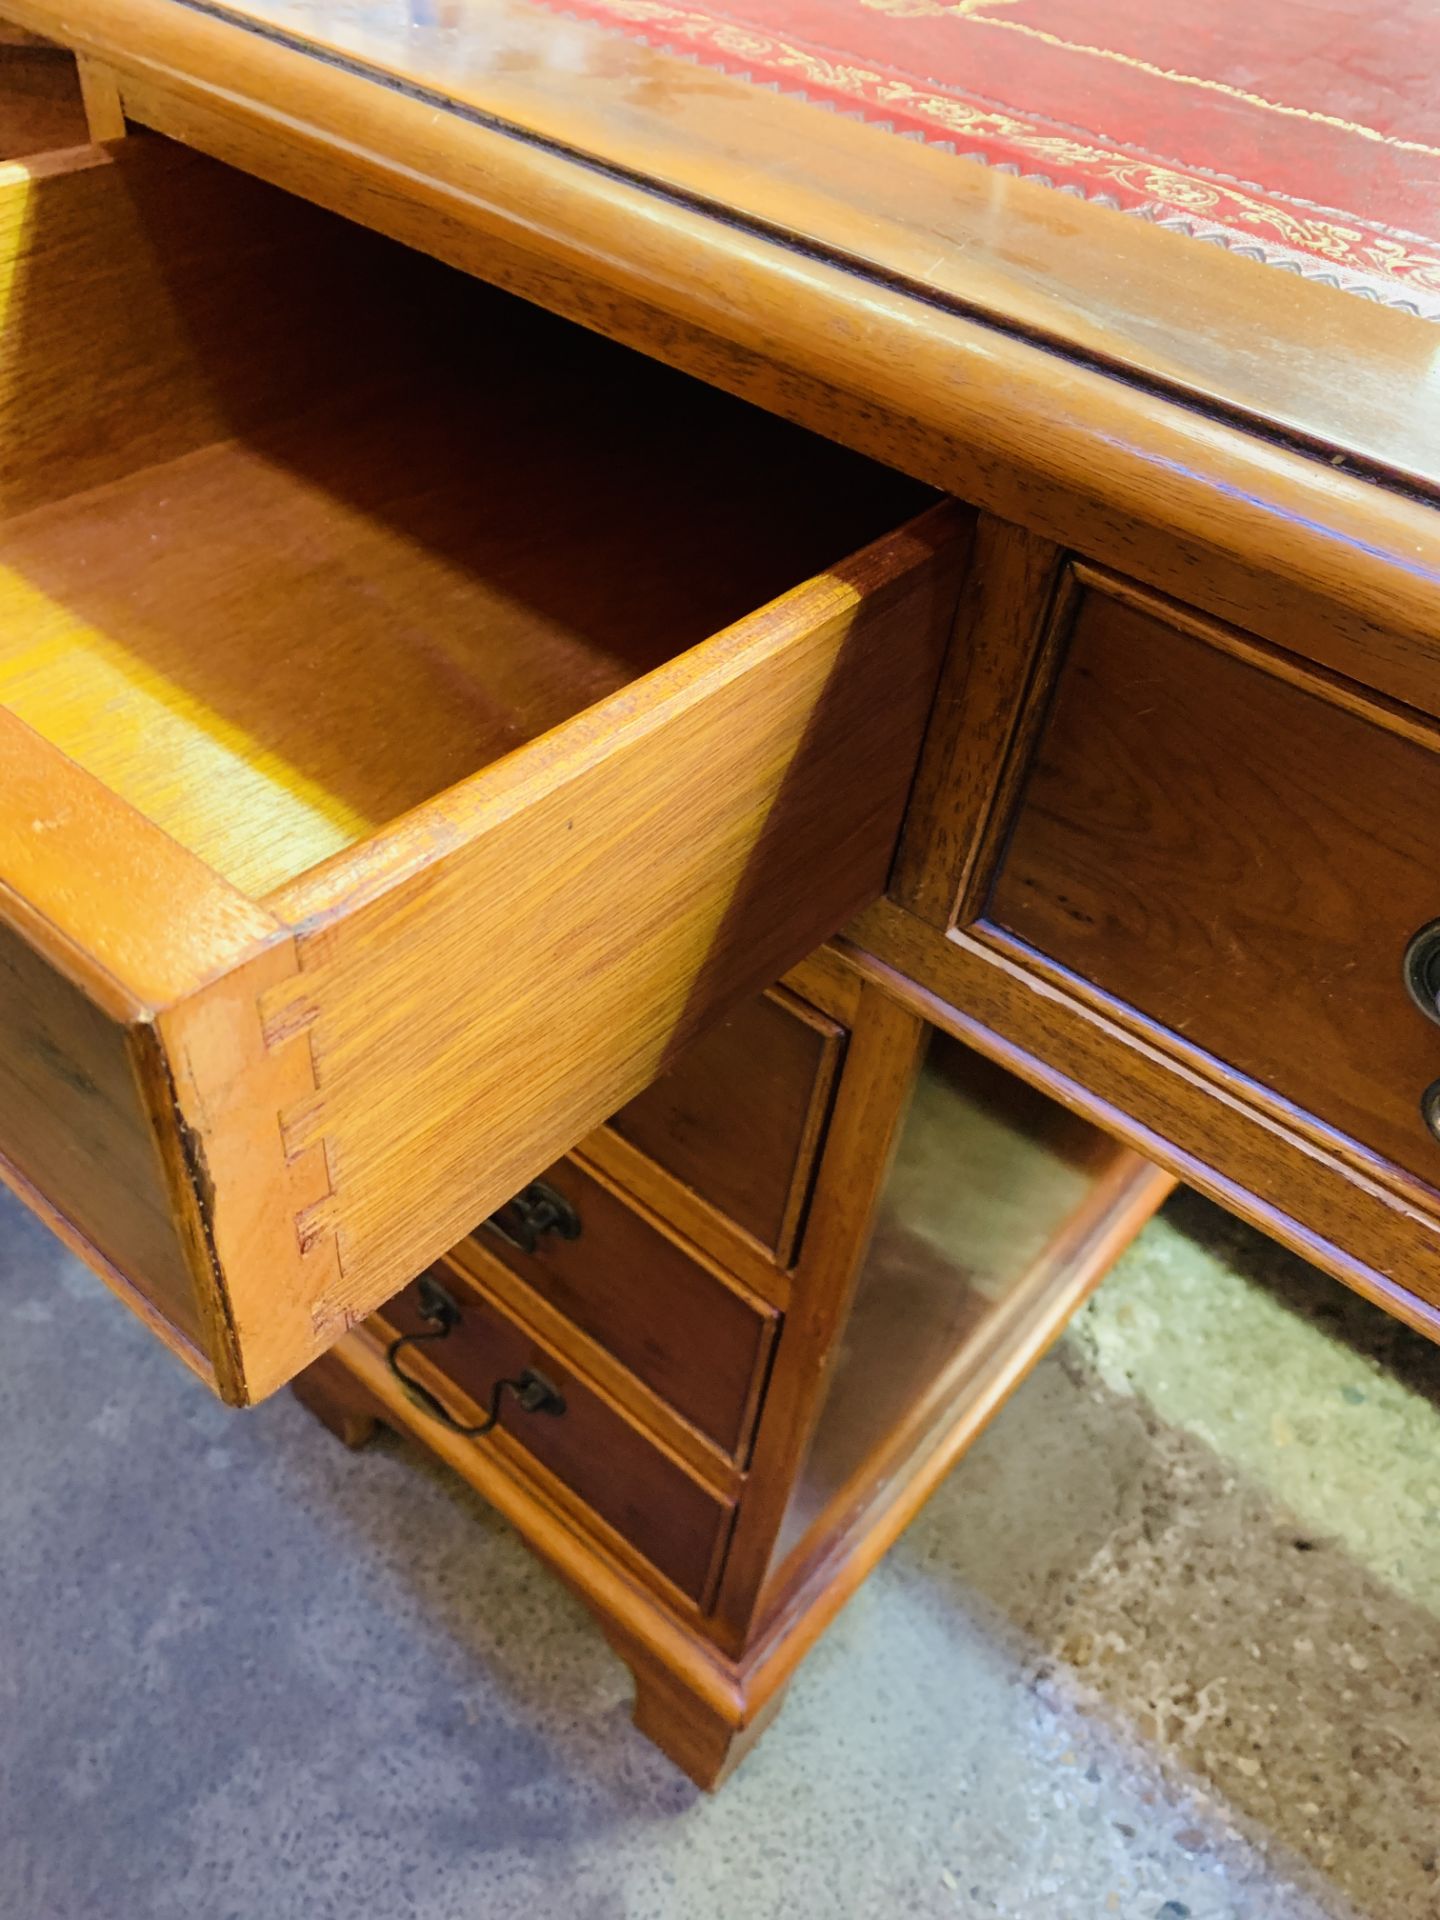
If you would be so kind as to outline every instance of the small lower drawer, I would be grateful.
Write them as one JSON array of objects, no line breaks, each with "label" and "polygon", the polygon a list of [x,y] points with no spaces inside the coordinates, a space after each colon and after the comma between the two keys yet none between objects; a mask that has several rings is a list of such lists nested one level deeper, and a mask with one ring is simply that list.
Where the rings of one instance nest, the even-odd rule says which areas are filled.
[{"label": "small lower drawer", "polygon": [[608,1128],[758,1243],[781,1268],[789,1265],[796,1253],[801,1219],[817,1164],[844,1040],[841,1027],[785,989],[776,989],[748,1000],[690,1045],[670,1068],[610,1119]]},{"label": "small lower drawer", "polygon": [[[557,1164],[476,1232],[475,1238],[543,1298],[607,1350],[694,1427],[734,1457],[746,1448],[779,1315],[742,1295],[641,1215],[627,1199],[570,1159]],[[526,1219],[534,1195],[552,1193],[566,1211],[565,1230],[528,1234]]]},{"label": "small lower drawer", "polygon": [[[447,1262],[434,1273],[461,1312],[458,1320],[443,1338],[401,1352],[400,1366],[429,1385],[439,1376],[442,1394],[458,1418],[474,1422],[488,1403],[495,1382],[537,1369],[565,1398],[563,1414],[529,1413],[519,1408],[513,1395],[503,1396],[498,1442],[540,1466],[686,1596],[703,1606],[712,1588],[731,1521],[733,1507],[673,1460],[522,1324],[483,1295],[470,1280]],[[426,1333],[431,1327],[420,1311],[418,1283],[394,1299],[369,1324],[380,1338]]]}]

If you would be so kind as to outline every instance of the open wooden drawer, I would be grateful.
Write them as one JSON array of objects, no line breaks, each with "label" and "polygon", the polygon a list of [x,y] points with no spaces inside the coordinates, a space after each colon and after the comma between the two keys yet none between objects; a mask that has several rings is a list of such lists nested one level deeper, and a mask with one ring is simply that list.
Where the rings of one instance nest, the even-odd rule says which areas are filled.
[{"label": "open wooden drawer", "polygon": [[0,1148],[6,1176],[228,1400],[254,1400],[285,1381],[656,1075],[690,1035],[809,951],[882,888],[956,592],[965,517],[893,475],[182,150],[143,138],[0,174]]}]

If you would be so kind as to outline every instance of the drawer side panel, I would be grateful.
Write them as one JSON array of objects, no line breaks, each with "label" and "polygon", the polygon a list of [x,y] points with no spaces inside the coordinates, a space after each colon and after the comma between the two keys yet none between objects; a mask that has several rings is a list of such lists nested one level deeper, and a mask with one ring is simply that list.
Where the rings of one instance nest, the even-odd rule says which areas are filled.
[{"label": "drawer side panel", "polygon": [[826,940],[884,885],[953,608],[963,552],[962,517],[943,508],[701,647],[431,806],[346,864],[343,888],[325,871],[269,904],[296,920],[302,975],[271,1007],[276,1024],[309,1020],[317,1087],[314,1101],[286,1120],[291,1145],[324,1144],[339,1257],[337,1320],[370,1311],[668,1066],[694,1034]]}]

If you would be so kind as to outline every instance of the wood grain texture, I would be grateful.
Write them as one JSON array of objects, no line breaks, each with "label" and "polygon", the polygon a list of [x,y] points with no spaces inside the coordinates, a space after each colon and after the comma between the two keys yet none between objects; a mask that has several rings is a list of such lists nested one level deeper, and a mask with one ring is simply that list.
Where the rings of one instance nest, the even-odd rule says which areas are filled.
[{"label": "wood grain texture", "polygon": [[[238,36],[232,25],[167,1],[88,0],[70,35],[93,50],[122,49],[127,110],[138,118],[725,386],[1059,542],[1287,645],[1299,634],[1314,657],[1422,707],[1435,696],[1434,588],[1440,574],[1440,527],[1433,506],[1083,364],[773,237],[486,124],[443,113],[399,89],[363,84],[298,50]],[[1265,337],[1264,315],[1252,315],[1246,341]],[[25,0],[27,20],[50,8]]]},{"label": "wood grain texture", "polygon": [[[197,1116],[177,1089],[159,1023],[192,996],[247,995],[257,1037],[255,964],[272,979],[295,966],[280,926],[10,715],[0,709],[0,754],[6,770],[0,818],[0,948],[4,955],[0,1042],[7,1096],[0,1104],[0,1149],[16,1189],[62,1223],[68,1241],[156,1327],[164,1326],[187,1361],[195,1355],[228,1398],[242,1394],[227,1312],[203,1218],[206,1189],[189,1128]],[[273,1109],[264,1157],[277,1172],[281,1159]],[[266,1277],[284,1293],[291,1265],[283,1259]],[[203,1064],[187,1053],[184,1071],[209,1084]],[[210,1173],[227,1171],[218,1151]]]},{"label": "wood grain texture", "polygon": [[[304,0],[242,0],[199,21],[171,0],[138,5],[30,0],[29,13],[64,20],[64,33],[124,55],[136,75],[186,81],[292,106],[306,78],[324,84],[339,148],[342,128],[412,165],[416,149],[387,141],[370,108],[387,91],[407,91],[458,140],[481,126],[580,161],[596,175],[639,181],[661,196],[835,260],[862,284],[899,287],[928,304],[1037,339],[1190,400],[1409,475],[1438,475],[1427,327],[1322,286],[1257,270],[1248,261],[995,171],[963,165],[919,142],[879,141],[873,129],[853,122],[513,0],[456,0],[435,20],[364,6],[309,7]],[[259,36],[269,28],[294,43],[287,59]],[[512,182],[502,168],[491,168],[490,194],[505,195]],[[683,9],[658,29],[684,32]]]},{"label": "wood grain texture", "polygon": [[946,935],[883,901],[860,915],[846,934],[846,950],[865,975],[928,1018],[1132,1145],[1138,1152],[1433,1338],[1440,1335],[1440,1220],[1239,1094],[1011,957],[958,931]]},{"label": "wood grain texture", "polygon": [[801,1461],[831,1373],[877,1205],[924,1046],[924,1024],[899,1001],[867,984],[861,994],[837,1089],[826,1149],[816,1184],[810,1225],[793,1278],[791,1299],[761,1414],[745,1496],[741,1503],[716,1606],[716,1639],[737,1657],[749,1644],[763,1585]]},{"label": "wood grain texture", "polygon": [[343,1281],[335,1315],[368,1311],[666,1066],[702,1025],[797,959],[882,887],[956,589],[958,516],[940,508],[422,809],[372,845],[336,859],[270,900],[277,916],[296,927],[304,976],[268,1008],[274,1034],[309,1024],[320,1095],[285,1121],[292,1152],[322,1141],[332,1174]]},{"label": "wood grain texture", "polygon": [[863,994],[863,982],[835,945],[827,944],[806,957],[783,976],[779,985],[816,1013],[844,1030],[852,1026],[858,1016]]},{"label": "wood grain texture", "polygon": [[[881,885],[957,579],[960,516],[945,508],[852,562],[843,556],[928,497],[922,489],[649,364],[183,154],[131,141],[0,179],[0,232],[14,270],[0,349],[0,397],[23,431],[7,442],[0,541],[0,735],[8,754],[0,849],[6,925],[44,960],[17,1008],[11,1051],[38,1090],[45,966],[115,1023],[105,1098],[12,1176],[174,1321],[232,1400],[269,1393],[627,1095],[725,999],[764,983]],[[109,1129],[127,1171],[157,1156],[176,1246],[150,1246],[164,1201],[137,1185],[136,1221],[97,1238],[81,1175]],[[78,337],[107,348],[80,409],[66,355]],[[410,313],[410,364],[375,374],[375,348]],[[593,1009],[602,1073],[567,1026],[572,993]],[[475,371],[476,344],[527,373],[498,390]],[[409,1153],[450,1189],[443,1216],[402,1166]],[[139,1105],[126,1135],[116,1077],[132,1055]],[[531,1024],[480,985],[532,989]],[[450,1120],[426,1112],[433,1091],[449,1086]],[[274,912],[254,898],[299,875]],[[104,1049],[85,1029],[74,1071]],[[752,612],[813,572],[811,587]]]},{"label": "wood grain texture", "polygon": [[[214,164],[155,141],[129,140],[0,168],[0,273],[6,290],[0,313],[0,510],[6,517],[113,482],[267,422],[373,367],[378,341],[394,339],[399,315],[385,285],[396,256],[370,237]],[[337,303],[352,315],[348,328],[333,325]]]},{"label": "wood grain texture", "polygon": [[134,1030],[99,1007],[40,955],[13,927],[0,921],[0,1166],[23,1199],[37,1192],[67,1228],[70,1245],[85,1248],[106,1276],[120,1271],[187,1348],[203,1342],[196,1284],[173,1218],[172,1199],[133,1049],[142,1042]]},{"label": "wood grain texture", "polygon": [[[524,1412],[508,1394],[495,1436],[469,1444],[521,1455],[563,1483],[605,1526],[613,1529],[682,1593],[703,1606],[730,1519],[729,1507],[644,1435],[557,1354],[480,1293],[473,1283],[448,1266],[441,1277],[459,1305],[461,1317],[443,1342],[406,1350],[404,1369],[432,1387],[450,1388],[456,1417],[472,1423],[487,1406],[495,1380],[536,1368],[565,1396],[565,1411],[559,1416]],[[376,1325],[383,1338],[427,1329],[412,1288],[393,1299]]]},{"label": "wood grain texture", "polygon": [[1024,763],[1014,740],[1038,657],[1045,613],[1061,571],[1063,555],[1054,544],[985,514],[977,522],[970,562],[896,862],[887,891],[902,906],[938,927],[949,926],[976,873],[986,828],[994,816],[1005,813],[1002,789],[1007,767]]},{"label": "wood grain texture", "polygon": [[[526,1324],[542,1342],[588,1379],[605,1398],[637,1426],[655,1437],[665,1452],[683,1464],[720,1497],[733,1503],[744,1484],[744,1471],[734,1458],[690,1422],[578,1323],[525,1283],[517,1273],[492,1254],[487,1245],[473,1237],[454,1246],[445,1260],[475,1281],[488,1299]],[[656,1311],[651,1330],[657,1340],[664,1311],[663,1292],[651,1299]]]},{"label": "wood grain texture", "polygon": [[[236,1237],[263,1255],[264,1286],[290,1305],[300,1254],[292,1217],[271,1211],[261,1232],[241,1224],[310,1173],[309,1163],[287,1173],[273,1094],[290,1104],[314,1088],[307,1064],[263,1068],[257,994],[295,968],[294,950],[278,922],[8,707],[0,707],[0,748],[6,773],[0,817],[0,915],[8,958],[5,1053],[12,1078],[5,1151],[14,1181],[155,1327],[231,1400],[247,1395],[235,1321],[254,1305],[243,1281],[232,1298],[223,1262]],[[206,275],[227,282],[218,239],[197,232],[215,202],[185,211],[172,176],[139,149],[123,163],[87,149],[0,176],[0,250],[8,291],[0,342],[4,506],[22,509],[55,492],[111,480],[161,450],[171,454],[225,418],[186,322],[219,324]],[[175,215],[176,287],[139,238],[147,208]],[[5,573],[6,642],[23,646],[41,596]],[[240,382],[249,407],[293,394],[289,372]],[[235,1061],[248,1045],[256,1061],[260,1110],[246,1110],[247,1084]],[[174,401],[156,428],[137,416],[163,389]],[[231,255],[248,256],[252,273],[267,259],[265,239],[255,236]],[[181,158],[179,180],[220,177]],[[88,556],[82,546],[70,559],[81,574]],[[241,351],[257,337],[241,322]]]},{"label": "wood grain texture", "polygon": [[[416,317],[411,369],[390,381],[362,381],[332,400],[317,392],[301,415],[143,469],[0,525],[0,700],[241,889],[259,897],[563,721],[903,519],[921,491],[650,364],[544,319],[529,326],[509,301],[463,286],[440,288],[460,309]],[[497,358],[529,370],[497,392],[483,367]],[[446,355],[433,338],[464,316],[465,351]]]},{"label": "wood grain texture", "polygon": [[1076,1310],[1173,1188],[1171,1176],[1133,1156],[1119,1159],[1088,1208],[1082,1211],[1025,1278],[988,1348],[966,1379],[959,1364],[940,1418],[929,1429],[897,1436],[893,1477],[883,1472],[868,1485],[857,1481],[857,1504],[845,1515],[837,1508],[835,1528],[813,1538],[814,1552],[798,1559],[767,1596],[765,1610],[745,1659],[745,1692],[754,1712],[788,1682],[799,1663],[964,1454],[1063,1331]]},{"label": "wood grain texture", "polygon": [[982,918],[1135,1011],[1162,1046],[1167,1030],[1226,1073],[1270,1090],[1282,1109],[1311,1116],[1364,1149],[1371,1172],[1413,1174],[1421,1205],[1440,1204],[1440,1150],[1419,1115],[1420,1092],[1440,1074],[1440,1031],[1422,1017],[1403,988],[1402,959],[1410,936],[1440,911],[1430,824],[1440,810],[1440,733],[1152,599],[1083,572],[1062,663],[990,884]]},{"label": "wood grain texture", "polygon": [[609,1644],[630,1669],[634,1684],[634,1724],[696,1785],[705,1791],[715,1791],[727,1780],[776,1715],[783,1701],[783,1691],[777,1688],[768,1693],[764,1702],[753,1706],[738,1687],[736,1698],[718,1707],[696,1694],[685,1678],[657,1659],[616,1621],[601,1620]]},{"label": "wood grain texture", "polygon": [[[700,1194],[677,1181],[607,1125],[586,1137],[580,1148],[585,1160],[663,1215],[681,1235],[732,1274],[750,1292],[784,1312],[790,1299],[791,1273],[776,1263],[773,1250],[767,1250]],[[808,1019],[829,1028],[839,1049],[858,1014],[861,992],[859,978],[829,945],[814,952],[784,977],[785,996],[808,1010]],[[828,1126],[828,1097],[823,1115],[816,1104],[811,1116]],[[678,1061],[704,1049],[704,1035]],[[799,1195],[808,1207],[810,1186]]]},{"label": "wood grain texture", "polygon": [[[833,1577],[813,1589],[745,1659],[731,1659],[712,1643],[705,1622],[685,1618],[618,1561],[602,1533],[589,1533],[568,1524],[562,1510],[504,1456],[447,1431],[417,1409],[385,1366],[380,1338],[365,1328],[346,1337],[332,1358],[384,1411],[388,1423],[418,1439],[511,1520],[525,1540],[594,1613],[608,1641],[636,1675],[638,1725],[699,1785],[712,1787],[721,1781],[774,1715],[788,1677],[888,1544],[877,1530],[865,1536],[843,1567],[826,1568]],[[938,1450],[886,1515],[896,1534],[929,1494],[975,1429],[951,1435],[951,1451]]]},{"label": "wood grain texture", "polygon": [[[116,66],[129,112],[970,498],[1016,528],[1037,568],[1011,556],[1023,601],[1051,561],[1046,548],[1071,546],[1420,710],[1436,711],[1435,583],[1440,579],[1434,468],[1429,338],[1327,304],[1306,358],[1272,350],[1288,323],[1278,286],[1229,300],[1229,264],[1175,325],[1180,254],[1136,230],[1107,257],[1100,224],[1071,210],[1074,302],[1060,307],[1018,190],[946,217],[984,216],[1014,254],[940,247],[927,272],[862,190],[843,129],[830,145],[857,252],[814,243],[823,199],[763,156],[797,120],[757,102],[710,174],[671,175],[682,115],[645,117],[633,67],[606,72],[586,102],[514,62],[506,100],[538,102],[525,131],[484,118],[501,94],[472,95],[472,118],[275,44],[239,46],[232,24],[161,1],[78,0],[76,39]],[[717,954],[716,918],[753,948],[757,911],[731,912],[744,852],[721,855],[719,893],[676,947],[659,918],[674,894],[628,891],[605,926],[609,847],[638,872],[667,818],[737,784],[714,743],[757,709],[714,704],[707,757],[688,733],[689,784],[658,783],[635,726],[650,697],[643,682],[607,700],[620,725],[601,753],[586,717],[565,723],[565,745],[521,747],[523,794],[493,767],[273,897],[295,920],[306,973],[292,986],[277,945],[264,1046],[241,1073],[275,1072],[290,1153],[318,1196],[301,1215],[301,1244],[339,1253],[313,1332],[327,1338],[400,1263],[386,1223],[399,1196],[434,1218],[437,1185],[479,1207],[500,1120],[558,1152],[561,1114],[592,1113],[546,1052],[578,1003],[581,1051],[605,1041],[599,1098],[620,1100],[684,1038],[698,976],[707,1013],[752,985]],[[807,1240],[790,1292],[795,1345],[781,1360],[715,1628],[733,1661],[676,1632],[676,1608],[647,1611],[616,1578],[598,1525],[588,1554],[574,1550],[575,1513],[552,1485],[530,1524],[585,1591],[624,1622],[647,1674],[641,1711],[680,1745],[688,1700],[704,1703],[688,1763],[714,1770],[817,1628],[965,1425],[916,1450],[904,1497],[839,1543],[757,1651],[754,1598],[872,1197],[857,1117],[869,1113],[871,1156],[904,1085],[905,1031],[933,1015],[1423,1325],[1440,1325],[1410,1270],[1434,1271],[1436,1224],[1391,1178],[1374,1179],[1307,1129],[1182,1058],[1183,1048],[995,943],[944,934],[945,896],[914,893],[933,926],[872,906],[858,929],[914,977],[907,983],[871,959],[866,996],[896,994],[887,1060],[871,1056],[867,1095],[836,1116],[850,1187],[830,1239]],[[990,719],[987,766],[1003,761],[1024,669],[1017,621],[970,691]],[[931,794],[931,826],[975,846],[997,819],[987,778],[951,799],[963,713]],[[607,1001],[595,978],[651,936],[673,1001],[651,1015]],[[472,1044],[493,1050],[504,1008],[531,1013],[490,1082],[475,1079]],[[248,1112],[223,1117],[216,1131],[237,1165],[261,1149]],[[400,1095],[412,1072],[442,1117],[419,1137]],[[581,163],[572,143],[610,139],[621,99],[635,112],[601,167]],[[913,198],[915,240],[934,254],[938,204],[927,186]],[[1422,484],[1412,495],[1328,462],[1342,447],[1383,479],[1406,473]],[[224,1047],[197,1027],[197,1062],[223,1096]],[[718,86],[698,132],[718,143],[732,90]],[[580,888],[590,917],[577,920],[571,891],[534,881],[530,858]],[[739,207],[723,191],[738,155],[757,183]],[[239,1002],[217,1019],[217,1033],[255,1035]],[[234,1218],[235,1246],[263,1247],[261,1222]],[[1125,310],[1141,282],[1164,293],[1147,315]],[[553,941],[515,940],[516,923],[554,927]],[[926,183],[925,163],[895,162],[908,186]],[[518,1510],[522,1470],[495,1480]],[[661,808],[641,828],[640,791]]]},{"label": "wood grain texture", "polygon": [[578,1239],[544,1234],[531,1255],[509,1244],[491,1227],[479,1226],[475,1238],[534,1292],[589,1335],[728,1455],[744,1458],[775,1329],[776,1315],[749,1299],[661,1229],[660,1223],[583,1165],[569,1159],[543,1171],[540,1178],[572,1206],[581,1226]]},{"label": "wood grain texture", "polygon": [[293,944],[283,938],[159,1016],[157,1026],[166,1061],[162,1092],[174,1105],[162,1137],[177,1193],[194,1194],[196,1257],[214,1276],[201,1299],[210,1317],[210,1347],[230,1360],[221,1377],[225,1397],[248,1404],[276,1390],[353,1323],[330,1305],[340,1291],[337,1243],[322,1221],[333,1189],[324,1146],[286,1141],[280,1117],[315,1095],[315,1066],[305,1034],[284,1035],[277,1043],[265,1030],[262,1008],[267,997],[294,981],[298,961]]},{"label": "wood grain texture", "polygon": [[[636,1724],[702,1786],[717,1785],[765,1727],[799,1661],[941,1477],[1059,1331],[1069,1313],[1171,1186],[1169,1177],[1114,1146],[1099,1152],[1100,1178],[1077,1182],[1082,1201],[1061,1230],[1039,1235],[1044,1244],[989,1331],[994,1336],[958,1357],[946,1391],[898,1436],[902,1458],[879,1487],[864,1488],[782,1583],[773,1584],[750,1629],[737,1632],[724,1611],[709,1619],[666,1598],[666,1587],[629,1585],[614,1564],[621,1543],[603,1519],[567,1505],[557,1482],[533,1479],[522,1450],[474,1444],[437,1426],[408,1402],[379,1359],[382,1320],[340,1342],[332,1362],[386,1409],[386,1418],[411,1431],[500,1507],[596,1613],[606,1636],[636,1676]],[[837,1123],[844,1153],[828,1147],[822,1174],[848,1202],[861,1169],[875,1173],[875,1123],[902,1106],[906,1074],[895,1077],[897,1038],[921,1033],[915,1018],[873,987],[862,989],[853,1008],[857,1045],[841,1085]],[[870,1214],[863,1199],[847,1206],[842,1219],[827,1208],[816,1231],[831,1223],[828,1245],[806,1244],[796,1278],[811,1277],[793,1356],[796,1374],[779,1414],[794,1416],[800,1377],[820,1364],[841,1330],[846,1287],[836,1268],[863,1246]],[[762,1512],[788,1491],[799,1457],[782,1449],[772,1458],[777,1483],[765,1493],[766,1467],[759,1461],[740,1491],[739,1521],[753,1499]],[[818,973],[838,983],[855,979],[844,962],[830,954]],[[1061,1119],[1056,1138],[1089,1142],[1083,1126]],[[1035,1103],[1016,1093],[1019,1111],[1030,1113]],[[469,1395],[454,1402],[457,1412],[474,1404]]]},{"label": "wood grain texture", "polygon": [[90,56],[82,55],[77,60],[79,82],[89,140],[99,143],[124,137],[128,130],[120,94],[118,80],[112,68]]},{"label": "wood grain texture", "polygon": [[88,127],[75,58],[67,50],[37,43],[0,42],[0,162],[82,144],[92,137]]},{"label": "wood grain texture", "polygon": [[[5,775],[0,814],[0,894],[5,918],[110,1016],[121,1021],[154,1012],[216,979],[281,934],[278,923],[1,706],[0,753]],[[125,876],[123,890],[108,883],[117,872]]]},{"label": "wood grain texture", "polygon": [[837,1355],[803,1462],[795,1480],[762,1611],[784,1608],[777,1595],[800,1586],[865,1514],[873,1525],[942,1426],[962,1417],[969,1395],[984,1394],[1014,1339],[1030,1347],[1030,1325],[1037,1310],[1058,1330],[1061,1294],[1074,1311],[1175,1183],[1170,1176],[940,1031],[931,1034],[851,1305],[837,1336]]},{"label": "wood grain texture", "polygon": [[654,1162],[606,1127],[588,1134],[575,1150],[584,1164],[664,1218],[672,1230],[740,1284],[748,1294],[783,1313],[791,1296],[791,1272],[776,1265],[773,1256],[734,1225],[733,1221],[686,1186],[680,1185]]},{"label": "wood grain texture", "polygon": [[333,1359],[384,1408],[387,1421],[399,1431],[410,1433],[500,1511],[597,1617],[605,1632],[623,1634],[622,1659],[640,1652],[663,1667],[692,1704],[695,1717],[714,1715],[735,1726],[743,1725],[746,1709],[744,1669],[715,1649],[699,1616],[666,1599],[623,1554],[617,1540],[602,1527],[583,1528],[574,1524],[543,1482],[525,1471],[523,1456],[476,1444],[438,1425],[414,1404],[386,1367],[380,1338],[367,1327],[348,1335],[335,1349]]},{"label": "wood grain texture", "polygon": [[675,1064],[609,1120],[608,1129],[737,1226],[780,1266],[791,1263],[820,1148],[843,1043],[842,1028],[781,989],[746,1002],[690,1046]]}]

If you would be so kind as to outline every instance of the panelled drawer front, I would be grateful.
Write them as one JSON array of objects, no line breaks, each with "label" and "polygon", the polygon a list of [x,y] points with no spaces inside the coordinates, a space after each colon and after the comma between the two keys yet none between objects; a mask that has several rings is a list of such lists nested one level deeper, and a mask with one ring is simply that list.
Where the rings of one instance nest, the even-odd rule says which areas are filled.
[{"label": "panelled drawer front", "polygon": [[611,1118],[609,1128],[755,1239],[783,1267],[795,1257],[800,1220],[818,1159],[843,1040],[841,1027],[781,988],[747,1001],[693,1044],[671,1068]]},{"label": "panelled drawer front", "polygon": [[981,922],[1034,950],[1177,1037],[1404,1172],[1440,1185],[1440,1147],[1421,1119],[1421,1094],[1440,1074],[1440,1031],[1408,998],[1401,969],[1411,935],[1440,914],[1434,827],[1440,816],[1440,730],[1161,602],[1083,572],[1074,617]]},{"label": "panelled drawer front", "polygon": [[[157,138],[0,172],[0,630],[0,1082],[0,1170],[225,1398],[243,1404],[275,1390],[677,1060],[691,1040],[834,933],[883,888],[964,566],[968,516],[897,475]],[[743,1418],[730,1401],[697,1412],[734,1440]],[[400,364],[386,351],[401,317],[419,347]],[[509,367],[503,394],[478,369]]]},{"label": "panelled drawer front", "polygon": [[[733,1456],[746,1447],[775,1329],[777,1315],[741,1295],[642,1216],[628,1200],[572,1160],[547,1169],[541,1179],[572,1207],[581,1229],[574,1240],[542,1232],[530,1254],[510,1242],[493,1226],[482,1227],[475,1237],[535,1291],[601,1345],[694,1426]],[[515,1224],[508,1209],[501,1209],[496,1225]]]},{"label": "panelled drawer front", "polygon": [[[558,1356],[448,1264],[437,1275],[460,1309],[460,1319],[445,1338],[417,1350],[478,1409],[485,1409],[495,1382],[535,1368],[563,1394],[566,1404],[564,1414],[526,1413],[506,1394],[499,1424],[508,1440],[541,1465],[688,1597],[703,1605],[711,1586],[731,1517],[731,1507],[675,1463]],[[381,1338],[427,1331],[413,1286],[387,1305],[372,1327]],[[402,1368],[417,1371],[414,1348],[401,1355]]]}]

